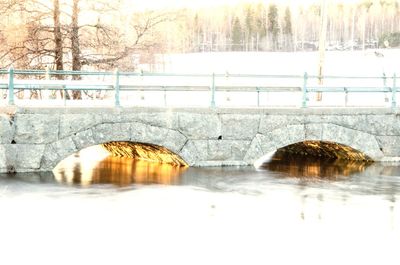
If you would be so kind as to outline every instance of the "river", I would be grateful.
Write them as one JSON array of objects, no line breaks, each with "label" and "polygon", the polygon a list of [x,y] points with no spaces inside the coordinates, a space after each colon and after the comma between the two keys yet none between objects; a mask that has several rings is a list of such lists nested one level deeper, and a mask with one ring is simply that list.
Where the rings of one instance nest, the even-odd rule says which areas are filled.
[{"label": "river", "polygon": [[400,164],[360,163],[301,159],[273,161],[260,167],[182,168],[120,158],[106,157],[99,161],[81,158],[77,153],[58,166],[53,172],[41,173],[23,173],[0,176],[0,264],[224,264],[400,264]]}]

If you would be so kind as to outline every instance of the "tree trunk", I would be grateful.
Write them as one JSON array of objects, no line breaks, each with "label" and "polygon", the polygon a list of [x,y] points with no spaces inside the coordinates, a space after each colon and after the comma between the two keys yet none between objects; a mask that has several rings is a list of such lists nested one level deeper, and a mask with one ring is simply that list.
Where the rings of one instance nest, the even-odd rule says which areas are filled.
[{"label": "tree trunk", "polygon": [[[62,37],[60,19],[60,11],[59,0],[54,0],[53,4],[54,4],[53,16],[54,24],[54,34],[55,50],[54,48],[55,56],[55,62],[56,70],[63,70],[63,48]],[[62,79],[61,75],[56,75]]]},{"label": "tree trunk", "polygon": [[[61,29],[60,16],[60,4],[59,0],[54,0],[53,3],[54,7],[53,12],[54,34],[54,38],[55,48],[54,47],[55,62],[56,70],[60,71],[64,70],[63,63],[63,46]],[[67,92],[64,96],[63,90],[59,90],[61,98],[65,97],[69,98]],[[63,79],[63,75],[57,74],[56,77],[58,79]]]},{"label": "tree trunk", "polygon": [[[78,18],[79,14],[79,1],[81,0],[73,0],[72,14],[71,29],[71,43],[72,51],[71,49],[72,59],[72,70],[75,71],[81,71],[82,66],[80,58],[80,53],[79,32]],[[72,95],[73,99],[81,99],[82,97],[81,91],[76,91],[76,90],[72,92]],[[75,80],[80,80],[82,76],[78,75],[73,75],[72,79]]]}]

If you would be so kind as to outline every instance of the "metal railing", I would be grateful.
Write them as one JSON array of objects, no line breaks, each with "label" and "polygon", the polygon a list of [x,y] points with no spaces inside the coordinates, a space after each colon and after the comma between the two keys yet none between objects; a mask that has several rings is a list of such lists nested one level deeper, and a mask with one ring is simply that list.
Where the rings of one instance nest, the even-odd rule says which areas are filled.
[{"label": "metal railing", "polygon": [[[164,105],[167,106],[167,92],[205,92],[209,94],[209,102],[208,106],[212,108],[217,107],[217,94],[222,92],[243,93],[252,92],[256,94],[256,107],[266,106],[260,103],[262,93],[295,93],[299,95],[299,107],[305,108],[310,107],[308,103],[312,94],[344,93],[344,106],[348,105],[349,94],[356,93],[383,93],[388,101],[388,95],[391,94],[390,107],[397,108],[397,75],[388,76],[384,73],[380,76],[325,76],[321,77],[314,75],[274,75],[236,74],[182,74],[122,72],[117,70],[113,72],[67,71],[32,70],[15,70],[11,68],[7,70],[0,70],[0,91],[8,91],[3,96],[8,105],[16,105],[15,95],[21,91],[61,91],[65,106],[68,96],[68,91],[80,91],[88,94],[95,92],[109,92],[113,94],[113,105],[117,107],[121,106],[121,93],[130,92],[164,92]],[[182,82],[182,78],[187,81]]]}]

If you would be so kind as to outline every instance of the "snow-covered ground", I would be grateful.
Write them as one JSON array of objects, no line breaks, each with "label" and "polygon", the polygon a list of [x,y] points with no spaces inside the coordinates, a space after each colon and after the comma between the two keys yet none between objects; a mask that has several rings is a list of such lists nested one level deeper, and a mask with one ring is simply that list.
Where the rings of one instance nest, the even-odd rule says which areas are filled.
[{"label": "snow-covered ground", "polygon": [[[227,52],[221,53],[199,53],[163,55],[163,63],[156,70],[175,73],[211,73],[252,74],[283,75],[287,74],[298,75],[303,75],[305,71],[312,75],[317,75],[319,56],[317,52]],[[400,73],[400,49],[383,49],[379,50],[351,51],[327,51],[325,57],[325,75],[343,75],[380,76],[384,72],[391,76],[394,72]]]}]

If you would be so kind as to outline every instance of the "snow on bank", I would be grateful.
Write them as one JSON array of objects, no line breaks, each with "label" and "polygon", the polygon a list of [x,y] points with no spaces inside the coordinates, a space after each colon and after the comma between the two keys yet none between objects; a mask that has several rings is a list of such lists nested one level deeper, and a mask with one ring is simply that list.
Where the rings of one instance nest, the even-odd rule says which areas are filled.
[{"label": "snow on bank", "polygon": [[[239,74],[288,74],[301,75],[305,72],[315,75],[317,73],[319,57],[317,52],[228,52],[219,52],[215,53],[201,53],[179,54],[164,55],[162,59],[163,63],[156,68],[159,71],[175,73],[226,73],[226,72]],[[325,75],[364,75],[380,76],[384,72],[391,76],[394,72],[400,73],[400,49],[387,49],[383,50],[349,51],[327,51],[325,62]]]}]

